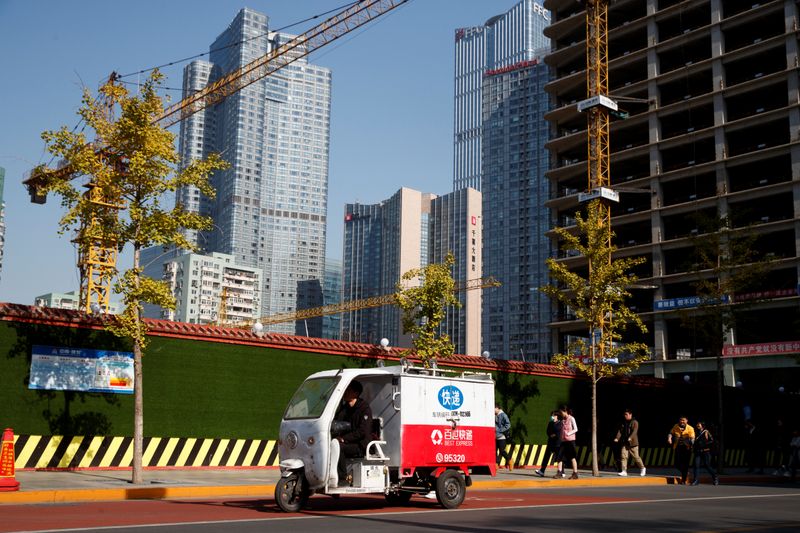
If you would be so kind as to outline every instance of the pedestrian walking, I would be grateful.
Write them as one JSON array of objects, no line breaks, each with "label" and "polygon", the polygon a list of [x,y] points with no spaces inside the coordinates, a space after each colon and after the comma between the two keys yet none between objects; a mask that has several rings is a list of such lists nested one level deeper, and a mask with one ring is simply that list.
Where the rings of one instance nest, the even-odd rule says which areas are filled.
[{"label": "pedestrian walking", "polygon": [[572,415],[572,411],[568,407],[564,406],[559,409],[559,415],[561,419],[561,423],[559,437],[561,441],[560,450],[560,456],[558,465],[559,471],[554,477],[564,477],[565,464],[568,460],[571,464],[573,472],[570,479],[578,479],[577,456],[575,445],[576,436],[578,429],[575,419]]},{"label": "pedestrian walking", "polygon": [[503,467],[499,465],[504,457],[506,461],[506,466],[509,470],[513,470],[513,466],[511,458],[506,450],[507,440],[510,435],[510,430],[511,426],[509,417],[502,409],[499,405],[495,405],[495,412],[496,447],[496,462],[501,469]]},{"label": "pedestrian walking", "polygon": [[699,467],[702,465],[711,476],[714,485],[719,485],[719,478],[717,474],[711,466],[711,457],[714,440],[705,423],[699,420],[696,424],[696,438],[694,442],[694,451],[693,480],[691,484],[694,486],[699,485]]},{"label": "pedestrian walking", "polygon": [[774,450],[773,465],[775,468],[773,475],[789,477],[788,460],[790,453],[790,443],[791,437],[788,428],[781,417],[776,420],[771,436]]},{"label": "pedestrian walking", "polygon": [[614,443],[619,443],[621,447],[620,452],[620,463],[621,469],[618,475],[624,477],[628,475],[627,470],[628,456],[632,457],[634,465],[640,469],[640,476],[646,476],[646,469],[639,454],[639,441],[638,436],[639,422],[634,418],[631,409],[625,409],[623,416],[623,421],[614,439]]},{"label": "pedestrian walking", "polygon": [[687,479],[692,448],[695,436],[694,428],[688,424],[688,419],[684,416],[680,416],[677,424],[674,425],[667,438],[667,442],[674,449],[674,460],[675,468],[681,473],[679,484],[686,484]]},{"label": "pedestrian walking", "polygon": [[557,464],[559,460],[560,437],[559,439],[560,425],[559,412],[555,410],[551,412],[546,429],[547,443],[540,469],[533,471],[537,476],[544,477],[547,466],[551,463],[551,457]]}]

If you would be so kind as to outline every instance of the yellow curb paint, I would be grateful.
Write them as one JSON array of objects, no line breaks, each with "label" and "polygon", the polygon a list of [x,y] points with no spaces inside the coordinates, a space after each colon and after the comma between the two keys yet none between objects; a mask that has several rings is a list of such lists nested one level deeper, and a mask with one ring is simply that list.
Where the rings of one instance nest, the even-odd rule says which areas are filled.
[{"label": "yellow curb paint", "polygon": [[25,491],[4,493],[0,494],[0,504],[25,504],[103,501],[203,498],[209,498],[235,496],[240,497],[262,497],[274,494],[275,485],[238,485],[236,486],[197,487],[148,487],[109,489],[85,489]]}]

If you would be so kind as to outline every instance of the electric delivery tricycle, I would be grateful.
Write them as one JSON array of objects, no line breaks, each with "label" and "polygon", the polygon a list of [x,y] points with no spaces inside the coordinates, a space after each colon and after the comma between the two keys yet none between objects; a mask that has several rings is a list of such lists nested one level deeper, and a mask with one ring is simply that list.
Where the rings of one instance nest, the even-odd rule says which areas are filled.
[{"label": "electric delivery tricycle", "polygon": [[[282,511],[293,512],[300,510],[313,493],[332,495],[382,493],[391,504],[406,504],[413,495],[434,492],[440,504],[446,508],[456,508],[462,503],[473,474],[495,474],[494,382],[489,374],[462,372],[415,367],[403,360],[400,366],[322,371],[309,376],[291,398],[281,422],[278,442],[281,476],[275,490],[275,499]],[[348,482],[344,486],[338,481],[337,466],[340,450],[336,436],[346,430],[335,417],[346,388],[354,379],[363,386],[362,398],[369,403],[372,413],[372,439],[362,457],[347,457]]]}]

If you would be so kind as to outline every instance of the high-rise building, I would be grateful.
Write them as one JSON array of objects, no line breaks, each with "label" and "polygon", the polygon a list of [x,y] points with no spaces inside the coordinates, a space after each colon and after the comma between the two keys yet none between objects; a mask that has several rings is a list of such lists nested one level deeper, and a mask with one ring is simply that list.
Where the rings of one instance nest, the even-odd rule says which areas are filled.
[{"label": "high-rise building", "polygon": [[550,229],[549,214],[544,206],[550,194],[545,174],[548,167],[548,156],[545,148],[549,130],[543,114],[548,110],[548,97],[543,88],[549,79],[547,67],[542,60],[550,45],[543,32],[550,19],[549,12],[538,2],[523,0],[507,12],[489,19],[483,26],[456,30],[454,188],[469,185],[481,189],[483,201],[483,275],[496,277],[503,285],[484,294],[482,320],[482,352],[488,351],[491,357],[541,361],[550,353],[551,302],[536,289],[549,281],[545,259],[551,255],[551,246],[545,233]]},{"label": "high-rise building", "polygon": [[176,310],[164,310],[159,318],[191,323],[233,325],[245,322],[252,322],[259,318],[260,304],[261,269],[237,265],[233,256],[227,254],[213,253],[209,255],[187,253],[167,260],[162,265],[163,279],[167,281],[176,299]]},{"label": "high-rise building", "polygon": [[[346,204],[345,221],[342,295],[345,302],[393,293],[402,274],[412,269],[443,262],[448,252],[453,252],[455,259],[453,276],[457,283],[481,277],[481,235],[480,226],[481,206],[480,193],[473,189],[465,189],[442,196],[402,188],[390,198],[378,204]],[[343,339],[377,344],[382,338],[387,338],[393,346],[410,347],[410,338],[402,333],[401,314],[397,306],[383,306],[342,313],[342,335]],[[464,307],[449,310],[443,330],[450,336],[457,353],[476,355],[480,354],[480,289],[458,293]]]},{"label": "high-rise building", "polygon": [[[339,259],[326,258],[325,271],[323,283],[323,305],[334,305],[342,302],[342,263]],[[322,337],[330,339],[341,339],[341,314],[333,314],[322,317]]]},{"label": "high-rise building", "polygon": [[549,46],[549,41],[543,34],[543,29],[549,22],[549,12],[538,2],[531,0],[522,0],[507,12],[490,18],[481,26],[460,28],[455,31],[454,145],[454,170],[453,191],[469,187],[482,191],[482,156],[483,98],[482,94],[485,72],[491,70],[495,71],[536,58],[539,50]]},{"label": "high-rise building", "polygon": [[[642,256],[648,260],[637,272],[644,288],[634,289],[632,304],[650,330],[640,340],[652,347],[655,364],[645,366],[658,375],[689,372],[679,359],[690,358],[692,375],[701,370],[716,372],[716,360],[707,336],[687,326],[684,316],[702,311],[693,285],[699,275],[694,236],[704,233],[703,220],[728,219],[736,230],[758,236],[754,247],[771,262],[756,292],[732,296],[753,303],[726,336],[725,355],[759,354],[758,358],[724,357],[725,381],[735,385],[734,365],[797,367],[788,355],[798,353],[800,240],[800,79],[798,68],[800,8],[795,0],[764,2],[717,0],[682,2],[674,0],[611,3],[609,11],[609,91],[630,117],[611,122],[611,186],[620,189],[620,201],[612,206],[612,227],[620,256]],[[574,226],[574,214],[579,208],[577,193],[587,189],[587,117],[577,111],[575,103],[586,98],[585,15],[580,5],[570,0],[544,2],[554,16],[546,33],[553,39],[553,51],[546,60],[557,76],[547,87],[555,107],[548,116],[553,139],[549,145],[554,165],[548,175],[553,193],[548,204],[562,227]],[[562,350],[569,335],[588,336],[569,309],[563,309],[554,329],[554,340]],[[580,268],[579,259],[562,258]],[[713,268],[701,274],[713,278]]]},{"label": "high-rise building", "polygon": [[[211,180],[217,192],[214,199],[205,198],[192,186],[179,191],[175,198],[188,208],[213,218],[214,224],[210,230],[189,235],[202,250],[230,254],[238,264],[263,270],[261,315],[289,312],[321,299],[320,289],[325,260],[331,76],[330,70],[299,59],[278,72],[241,89],[215,106],[193,115],[181,123],[180,152],[183,162],[204,157],[213,152],[220,153],[231,165],[229,169],[215,173]],[[211,44],[208,62],[195,60],[184,69],[184,95],[197,90],[261,56],[290,39],[290,35],[270,31],[267,15],[245,8],[240,11],[225,31]],[[295,323],[267,326],[272,331],[295,333]]]},{"label": "high-rise building", "polygon": [[485,72],[483,86],[483,188],[484,274],[496,277],[503,285],[485,295],[483,303],[483,350],[489,351],[492,357],[544,362],[548,360],[551,349],[549,324],[552,318],[553,303],[538,288],[549,283],[549,272],[546,262],[553,249],[546,232],[552,227],[546,203],[549,198],[549,185],[544,173],[549,169],[547,152],[548,128],[544,116],[549,107],[544,88],[549,79],[547,67],[539,58],[534,57],[518,64]]}]

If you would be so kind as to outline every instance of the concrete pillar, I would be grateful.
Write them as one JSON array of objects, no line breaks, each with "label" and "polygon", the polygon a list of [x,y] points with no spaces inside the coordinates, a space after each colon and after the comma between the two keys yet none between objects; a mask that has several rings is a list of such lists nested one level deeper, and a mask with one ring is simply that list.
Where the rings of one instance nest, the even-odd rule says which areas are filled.
[{"label": "concrete pillar", "polygon": [[733,359],[731,358],[723,358],[723,382],[725,386],[736,387],[736,374]]}]

